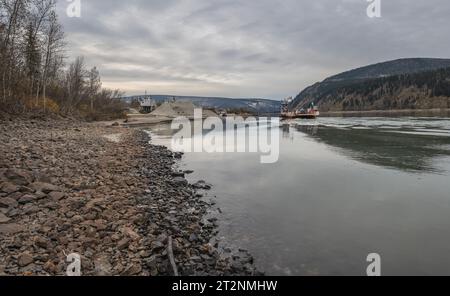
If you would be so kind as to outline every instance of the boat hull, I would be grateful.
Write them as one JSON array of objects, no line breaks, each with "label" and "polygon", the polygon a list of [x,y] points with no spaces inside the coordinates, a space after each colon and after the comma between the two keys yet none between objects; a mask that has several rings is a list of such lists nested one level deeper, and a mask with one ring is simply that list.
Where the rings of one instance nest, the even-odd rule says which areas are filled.
[{"label": "boat hull", "polygon": [[281,118],[284,119],[315,119],[319,116],[315,114],[297,114],[295,115],[281,115]]}]

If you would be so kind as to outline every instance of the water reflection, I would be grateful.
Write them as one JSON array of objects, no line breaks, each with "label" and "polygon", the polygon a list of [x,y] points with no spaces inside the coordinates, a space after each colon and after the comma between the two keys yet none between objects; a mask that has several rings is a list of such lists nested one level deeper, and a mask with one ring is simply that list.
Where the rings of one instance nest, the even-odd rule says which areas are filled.
[{"label": "water reflection", "polygon": [[310,125],[294,124],[292,128],[306,134],[317,141],[328,145],[338,149],[340,153],[357,160],[370,164],[412,172],[419,172],[424,171],[437,173],[442,172],[438,165],[437,158],[445,156],[450,156],[450,137],[445,135],[445,131],[428,128],[413,129],[409,128],[392,129],[386,128],[357,126],[349,127],[339,127],[319,125]]},{"label": "water reflection", "polygon": [[[450,171],[450,119],[405,118],[320,118],[315,121],[292,121],[280,126],[280,160],[275,164],[261,165],[258,156],[247,153],[186,153],[179,168],[194,170],[187,178],[192,183],[202,179],[214,185],[205,198],[213,198],[222,211],[219,217],[219,237],[224,241],[249,250],[254,255],[256,264],[269,275],[364,275],[367,267],[366,256],[374,252],[381,254],[383,275],[448,275],[450,263],[450,185],[449,181]],[[170,141],[169,125],[160,125],[153,128],[153,143],[167,145]]]}]

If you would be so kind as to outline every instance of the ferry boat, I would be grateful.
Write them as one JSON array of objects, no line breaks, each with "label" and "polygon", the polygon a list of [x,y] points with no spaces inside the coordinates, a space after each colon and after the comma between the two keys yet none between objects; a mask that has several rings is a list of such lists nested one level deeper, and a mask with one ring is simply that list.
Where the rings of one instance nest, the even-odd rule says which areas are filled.
[{"label": "ferry boat", "polygon": [[303,108],[299,110],[289,111],[289,105],[292,101],[292,98],[287,98],[289,99],[285,99],[282,103],[282,108],[280,117],[283,119],[315,119],[321,115],[317,106],[315,106],[313,102],[311,103],[309,108],[305,109]]}]

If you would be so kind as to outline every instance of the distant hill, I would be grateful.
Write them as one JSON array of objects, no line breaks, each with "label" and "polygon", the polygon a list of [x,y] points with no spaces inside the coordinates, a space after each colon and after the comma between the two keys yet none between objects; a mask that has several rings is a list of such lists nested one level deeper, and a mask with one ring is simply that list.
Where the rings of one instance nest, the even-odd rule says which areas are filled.
[{"label": "distant hill", "polygon": [[[146,97],[150,97],[160,103],[174,98],[180,102],[190,102],[199,107],[215,109],[222,109],[232,111],[240,110],[255,113],[279,113],[281,105],[280,101],[264,99],[256,99],[251,98],[237,99],[217,97],[198,97],[182,96],[160,95],[149,95]],[[140,96],[133,96],[122,98],[129,102],[136,98],[142,98],[146,96],[142,95]]]},{"label": "distant hill", "polygon": [[450,59],[435,59],[416,58],[412,59],[401,59],[372,65],[345,72],[328,78],[307,88],[298,95],[291,104],[292,109],[302,108],[313,102],[323,111],[349,111],[372,110],[409,109],[450,108]]}]

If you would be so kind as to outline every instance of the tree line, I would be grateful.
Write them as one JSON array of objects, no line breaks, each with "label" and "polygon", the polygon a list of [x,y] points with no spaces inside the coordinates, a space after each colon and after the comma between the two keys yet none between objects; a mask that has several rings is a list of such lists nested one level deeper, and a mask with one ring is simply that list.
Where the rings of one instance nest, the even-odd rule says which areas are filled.
[{"label": "tree line", "polygon": [[383,109],[404,109],[427,108],[450,108],[450,67],[443,68],[415,73],[396,75],[386,77],[366,79],[358,79],[343,81],[336,81],[319,83],[301,93],[295,100],[294,106],[301,106],[307,103],[314,102],[320,106],[323,110],[342,110],[346,111],[363,110],[372,108]]},{"label": "tree line", "polygon": [[0,0],[0,109],[4,112],[15,114],[31,112],[38,112],[43,114],[54,113],[73,116],[79,116],[94,120],[120,116],[125,106],[119,98],[123,95],[117,90],[103,89],[98,68],[87,69],[83,57],[78,57],[68,64],[65,54],[66,46],[65,35],[56,13],[56,0]]},{"label": "tree line", "polygon": [[[416,73],[406,74],[367,80],[366,81],[354,84],[341,89],[340,93],[335,93],[334,96],[343,98],[350,97],[355,97],[364,98],[363,102],[353,99],[349,99],[343,103],[344,110],[352,110],[357,109],[363,105],[372,105],[376,102],[381,100],[383,104],[381,107],[385,109],[416,109],[416,103],[420,100],[424,101],[418,106],[421,107],[434,105],[441,107],[449,108],[450,88],[450,68],[443,68],[439,69]],[[403,90],[408,93],[400,96]],[[429,104],[425,104],[428,99]]]}]

